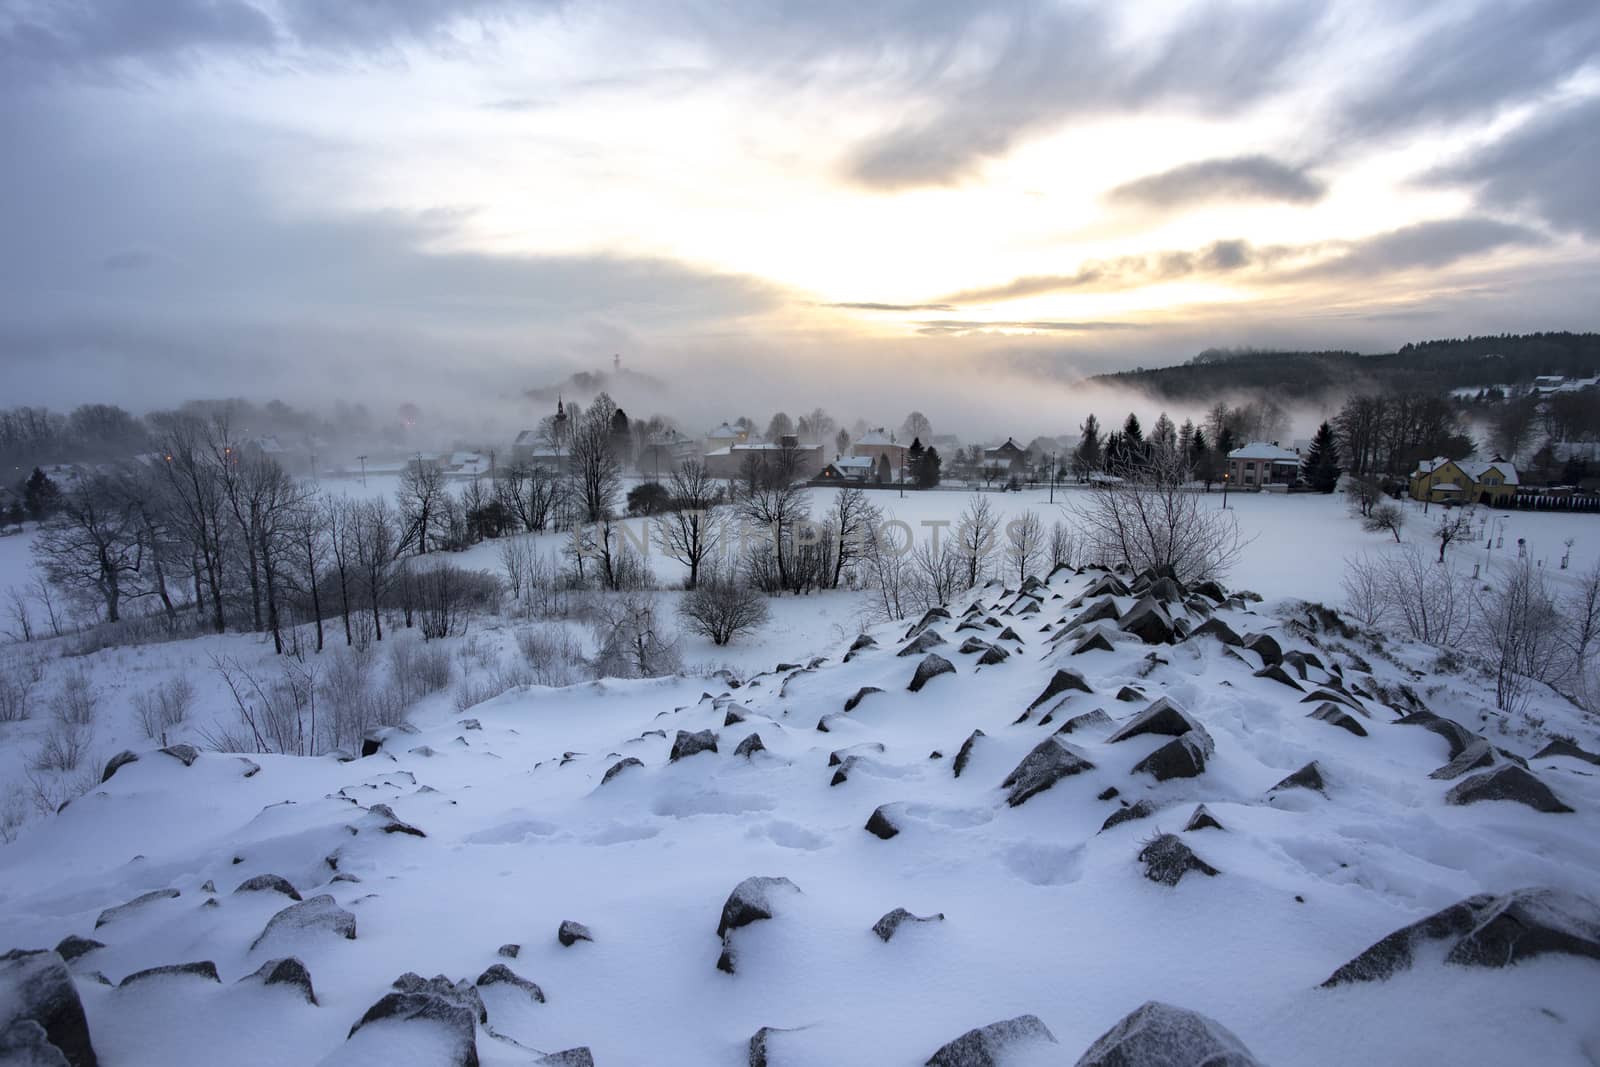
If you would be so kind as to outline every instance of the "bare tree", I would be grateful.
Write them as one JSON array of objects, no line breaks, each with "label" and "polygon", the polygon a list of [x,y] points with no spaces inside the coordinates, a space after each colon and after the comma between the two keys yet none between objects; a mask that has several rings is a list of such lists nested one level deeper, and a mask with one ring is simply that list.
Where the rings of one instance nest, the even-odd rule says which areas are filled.
[{"label": "bare tree", "polygon": [[873,595],[868,614],[882,621],[896,621],[904,619],[913,608],[913,585],[911,571],[907,558],[912,550],[912,534],[908,525],[891,517],[875,524],[865,544],[863,563]]},{"label": "bare tree", "polygon": [[448,495],[443,474],[439,467],[418,457],[409,464],[402,476],[398,496],[402,525],[398,548],[402,552],[412,548],[419,555],[426,554],[433,543],[435,531],[440,527],[441,513]]},{"label": "bare tree", "polygon": [[864,490],[853,486],[847,486],[838,491],[828,515],[828,524],[834,545],[832,571],[825,583],[828,588],[838,588],[842,574],[859,563],[866,551],[866,545],[879,518],[877,510],[870,502]]},{"label": "bare tree", "polygon": [[186,675],[178,675],[150,690],[135,694],[133,703],[140,726],[147,738],[164,746],[169,743],[169,733],[187,721],[196,698],[195,688]]},{"label": "bare tree", "polygon": [[1006,526],[1006,562],[1015,573],[1017,582],[1024,581],[1035,569],[1043,557],[1046,546],[1046,537],[1041,517],[1030,508],[1008,522]]},{"label": "bare tree", "polygon": [[742,518],[760,536],[767,538],[771,548],[778,587],[786,590],[793,587],[792,563],[796,550],[794,542],[798,526],[809,518],[810,497],[805,488],[792,480],[792,471],[782,459],[771,461],[764,456],[753,461],[745,475],[738,506]]},{"label": "bare tree", "polygon": [[1137,570],[1170,567],[1181,582],[1195,582],[1224,574],[1237,559],[1245,544],[1232,513],[1211,507],[1205,496],[1187,488],[1189,469],[1184,459],[1167,462],[1157,458],[1138,465],[1129,464],[1121,471],[1122,481],[1099,483],[1093,491],[1081,494],[1071,509],[1083,534],[1086,559],[1105,564],[1124,564]]},{"label": "bare tree", "polygon": [[1383,483],[1376,477],[1352,474],[1345,481],[1345,495],[1352,511],[1364,518],[1369,517],[1375,507],[1384,500]]},{"label": "bare tree", "polygon": [[702,566],[719,549],[720,529],[712,512],[723,496],[720,485],[708,475],[704,462],[696,459],[686,459],[673,470],[668,483],[669,510],[654,519],[654,539],[665,555],[685,566],[688,572],[684,588],[692,590],[698,583]]},{"label": "bare tree", "polygon": [[1390,613],[1390,597],[1382,565],[1364,556],[1345,560],[1345,572],[1341,580],[1345,595],[1344,607],[1350,616],[1370,627],[1377,627],[1386,621]]},{"label": "bare tree", "polygon": [[906,560],[911,597],[918,609],[925,610],[933,607],[947,605],[964,587],[963,582],[965,575],[964,560],[957,546],[950,542],[927,539],[919,542]]},{"label": "bare tree", "polygon": [[145,548],[141,525],[133,508],[105,475],[89,475],[62,493],[58,508],[41,526],[33,546],[33,554],[51,581],[69,592],[92,597],[101,604],[108,622],[119,622],[125,600],[139,592],[138,583]]},{"label": "bare tree", "polygon": [[765,625],[769,617],[769,610],[764,596],[752,586],[739,582],[733,575],[713,565],[699,583],[685,594],[677,610],[685,628],[708,638],[717,646],[724,646],[741,634],[751,632]]},{"label": "bare tree", "polygon": [[1072,527],[1063,521],[1057,519],[1052,525],[1050,532],[1049,558],[1052,571],[1059,566],[1074,566],[1077,556],[1077,537]]},{"label": "bare tree", "polygon": [[955,543],[965,571],[964,580],[967,588],[974,588],[986,576],[989,562],[997,548],[997,538],[1000,522],[989,500],[980,494],[974,493],[969,499],[958,521],[955,538]]},{"label": "bare tree", "polygon": [[29,610],[28,599],[25,591],[16,586],[10,586],[7,592],[7,607],[14,626],[9,632],[13,640],[26,643],[32,641],[34,636],[31,616]]},{"label": "bare tree", "polygon": [[1442,513],[1432,532],[1432,538],[1440,543],[1438,561],[1443,564],[1446,551],[1450,544],[1460,541],[1472,539],[1472,513],[1470,508],[1456,512],[1446,511]]},{"label": "bare tree", "polygon": [[1541,574],[1526,558],[1517,560],[1496,585],[1479,597],[1471,637],[1475,650],[1487,660],[1496,679],[1496,706],[1503,711],[1513,712],[1523,709],[1530,694],[1529,680],[1549,680],[1560,655],[1561,616]]},{"label": "bare tree", "polygon": [[1561,604],[1561,613],[1564,621],[1563,641],[1567,657],[1568,691],[1574,694],[1579,702],[1594,712],[1600,693],[1600,657],[1595,655],[1595,650],[1600,644],[1600,561],[1578,578],[1578,585]]},{"label": "bare tree", "polygon": [[664,628],[658,617],[656,598],[650,593],[629,592],[601,598],[592,624],[599,648],[595,662],[602,675],[614,677],[657,677],[673,673],[680,667],[676,637]]},{"label": "bare tree", "polygon": [[224,586],[225,557],[229,549],[228,509],[204,421],[190,414],[151,415],[150,420],[160,435],[160,459],[155,475],[162,488],[159,504],[171,529],[188,555],[196,610],[204,614],[208,601],[212,628],[218,633],[225,631]]},{"label": "bare tree", "polygon": [[500,503],[527,532],[543,532],[548,526],[554,513],[559,493],[560,482],[558,477],[546,467],[516,464],[504,471],[496,483],[495,494]]},{"label": "bare tree", "polygon": [[1346,561],[1345,589],[1352,614],[1368,623],[1396,620],[1411,637],[1441,647],[1456,647],[1471,630],[1473,603],[1467,580],[1449,567],[1432,560],[1414,544],[1405,544],[1381,557],[1364,557]]},{"label": "bare tree", "polygon": [[1374,504],[1366,514],[1362,522],[1363,529],[1373,533],[1390,532],[1398,544],[1401,540],[1400,535],[1406,520],[1406,513],[1400,505],[1392,502]]},{"label": "bare tree", "polygon": [[620,467],[612,442],[612,423],[617,411],[616,405],[607,394],[601,393],[580,418],[575,418],[572,430],[570,476],[573,483],[574,502],[580,512],[579,521],[595,523],[613,513],[620,480]]},{"label": "bare tree", "polygon": [[381,612],[393,580],[392,566],[397,556],[394,515],[384,500],[361,501],[354,505],[351,528],[354,549],[353,562],[370,614],[376,640],[383,639]]}]

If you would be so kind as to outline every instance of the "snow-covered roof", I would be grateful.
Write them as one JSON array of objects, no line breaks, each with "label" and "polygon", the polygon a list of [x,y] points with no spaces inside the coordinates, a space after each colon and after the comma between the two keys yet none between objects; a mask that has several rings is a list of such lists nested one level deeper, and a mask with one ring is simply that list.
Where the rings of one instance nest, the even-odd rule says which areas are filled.
[{"label": "snow-covered roof", "polygon": [[514,444],[517,446],[524,446],[538,443],[539,439],[539,431],[532,429],[527,429],[520,432],[515,439]]},{"label": "snow-covered roof", "polygon": [[1513,463],[1498,459],[1486,461],[1470,460],[1460,460],[1454,461],[1442,456],[1429,460],[1422,461],[1413,476],[1421,476],[1429,474],[1452,462],[1469,478],[1475,483],[1479,483],[1492,470],[1500,474],[1504,485],[1520,485],[1518,473]]},{"label": "snow-covered roof", "polygon": [[839,457],[832,464],[841,469],[871,469],[875,462],[872,457],[858,456]]},{"label": "snow-covered roof", "polygon": [[707,434],[707,438],[721,438],[736,439],[741,436],[741,432],[735,429],[729,424],[725,422]]},{"label": "snow-covered roof", "polygon": [[854,442],[857,446],[865,445],[884,446],[899,444],[894,441],[891,433],[884,428],[880,427],[869,430]]},{"label": "snow-covered roof", "polygon": [[1229,459],[1256,460],[1263,460],[1277,462],[1299,462],[1300,456],[1291,449],[1286,449],[1274,443],[1269,442],[1253,441],[1229,453]]}]

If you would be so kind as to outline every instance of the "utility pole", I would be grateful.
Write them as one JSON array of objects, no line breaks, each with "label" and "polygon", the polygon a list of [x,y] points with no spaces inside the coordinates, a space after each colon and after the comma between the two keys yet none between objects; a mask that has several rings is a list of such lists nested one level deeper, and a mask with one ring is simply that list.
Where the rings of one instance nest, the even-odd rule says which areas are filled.
[{"label": "utility pole", "polygon": [[363,489],[367,486],[366,463],[368,456],[364,454],[358,457],[361,464],[361,477]]},{"label": "utility pole", "polygon": [[1053,505],[1053,495],[1056,476],[1056,471],[1057,457],[1055,453],[1052,453],[1050,459],[1050,491],[1049,502]]}]

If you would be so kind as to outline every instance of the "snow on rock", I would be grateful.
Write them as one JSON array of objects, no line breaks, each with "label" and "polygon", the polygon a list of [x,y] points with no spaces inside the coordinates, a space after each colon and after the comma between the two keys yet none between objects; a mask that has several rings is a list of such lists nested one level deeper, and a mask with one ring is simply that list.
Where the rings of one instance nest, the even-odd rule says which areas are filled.
[{"label": "snow on rock", "polygon": [[933,678],[946,674],[956,674],[956,669],[949,661],[936,654],[930,653],[918,665],[912,679],[907,687],[910,692],[920,692]]},{"label": "snow on rock", "polygon": [[1323,983],[1324,987],[1388,979],[1412,966],[1420,948],[1433,941],[1449,946],[1442,955],[1445,963],[1484,967],[1504,967],[1548,953],[1565,954],[1600,960],[1600,906],[1579,894],[1546,888],[1526,888],[1500,895],[1483,894],[1472,896],[1388,935],[1338,969]]},{"label": "snow on rock", "polygon": [[692,733],[679,729],[674,740],[669,757],[669,762],[676,762],[687,757],[703,752],[717,753],[717,735],[708,729]]},{"label": "snow on rock", "polygon": [[582,923],[571,920],[563,920],[558,927],[557,936],[559,943],[564,947],[571,947],[579,941],[593,942],[594,938],[589,928]]},{"label": "snow on rock", "polygon": [[1019,1051],[1027,1051],[1032,1047],[1057,1044],[1056,1038],[1037,1016],[1028,1014],[990,1024],[970,1030],[938,1049],[926,1062],[926,1067],[1004,1067],[1007,1060]]},{"label": "snow on rock", "polygon": [[[1541,690],[1526,717],[1500,713],[1477,676],[1438,674],[1436,651],[1388,635],[1382,642],[1308,607],[1274,608],[1196,584],[1178,601],[1156,576],[1058,569],[1047,580],[964,592],[922,629],[957,645],[971,633],[1010,652],[1004,666],[962,670],[908,693],[905,622],[840,628],[824,663],[780,635],[740,664],[807,663],[733,689],[733,674],[522,687],[472,707],[470,732],[446,693],[422,704],[363,761],[253,754],[254,775],[235,756],[202,752],[189,765],[151,750],[0,848],[0,944],[56,944],[96,1050],[117,1067],[296,1064],[744,1063],[752,1034],[766,1028],[770,1064],[913,1065],[954,1034],[1030,1012],[1059,1039],[975,1052],[1007,1065],[1069,1062],[1135,1004],[1179,1003],[1226,1024],[1265,1063],[1291,1067],[1347,1062],[1389,1067],[1425,1062],[1585,1065],[1600,1042],[1591,993],[1600,976],[1591,904],[1600,866],[1600,728]],[[1403,930],[1461,901],[1521,894],[1545,886],[1497,919],[1485,904],[1442,937],[1417,939],[1385,981],[1316,986],[1386,931]],[[1122,619],[1138,591],[1185,632],[1219,637],[1152,646],[1101,618],[1068,632],[1065,622],[1106,597]],[[1556,817],[1521,803],[1451,803],[1453,788],[1489,795],[1526,782],[1515,767],[1573,812]],[[716,736],[752,759],[670,758],[678,731]],[[188,960],[212,960],[219,978],[171,975],[118,989],[105,980]],[[41,1056],[43,1027],[24,1019],[0,1025],[1,1041]],[[944,923],[901,922],[890,944],[868,932],[893,904]],[[283,905],[321,908],[331,925],[292,930],[275,918]],[[563,948],[560,923],[578,914],[604,943]],[[1064,668],[1095,693],[1068,686],[1013,724]],[[281,878],[308,900],[234,888],[266,875]],[[499,965],[549,996],[543,1004],[516,981],[460,982]],[[1275,787],[1314,763],[1324,791]],[[1280,669],[1304,691],[1258,676],[1276,646]],[[706,905],[729,901],[714,952]],[[1459,963],[1515,959],[1515,968],[1440,965],[1454,951]],[[818,597],[776,602],[798,619]],[[1068,659],[1074,644],[1098,635],[1094,651]],[[788,878],[742,883],[752,871],[782,872]],[[135,742],[124,733],[106,738],[107,753]],[[186,656],[221,638],[174,644]],[[1227,644],[1213,620],[1254,646]]]},{"label": "snow on rock", "polygon": [[118,984],[118,988],[125,988],[139,983],[160,979],[193,977],[212,982],[220,982],[220,977],[214,962],[208,960],[165,965],[140,970],[126,976]]},{"label": "snow on rock", "polygon": [[945,917],[943,913],[938,913],[928,916],[918,916],[903,908],[898,907],[884,915],[873,925],[872,930],[880,939],[886,942],[890,941],[904,922],[921,923],[942,922]]},{"label": "snow on rock", "polygon": [[1013,807],[1019,806],[1035,795],[1049,789],[1062,779],[1094,769],[1094,765],[1083,751],[1053,735],[1036,745],[1001,783],[1001,788],[1009,790],[1006,802]]},{"label": "snow on rock", "polygon": [[324,931],[349,940],[356,939],[356,916],[338,905],[332,895],[321,894],[298,903],[292,904],[273,915],[260,934],[250,946],[252,952],[266,944],[282,939],[294,939],[307,932]]},{"label": "snow on rock", "polygon": [[85,1012],[65,961],[52,951],[12,950],[0,957],[0,1053],[6,1053],[3,1061],[36,1064],[64,1063],[76,1067],[96,1067],[98,1061]]},{"label": "snow on rock", "polygon": [[1192,871],[1213,877],[1220,872],[1195,855],[1193,851],[1174,834],[1166,833],[1157,836],[1145,844],[1138,854],[1138,860],[1145,865],[1144,876],[1151,881],[1167,886],[1176,886],[1184,875]]},{"label": "snow on rock", "polygon": [[1446,803],[1457,805],[1467,805],[1489,800],[1512,801],[1545,813],[1571,813],[1574,809],[1562,802],[1546,784],[1528,770],[1514,764],[1508,763],[1462,780],[1445,794]]},{"label": "snow on rock", "polygon": [[1260,1063],[1234,1034],[1216,1021],[1198,1013],[1157,1001],[1149,1001],[1140,1006],[1095,1040],[1078,1061],[1076,1067],[1261,1067]]}]

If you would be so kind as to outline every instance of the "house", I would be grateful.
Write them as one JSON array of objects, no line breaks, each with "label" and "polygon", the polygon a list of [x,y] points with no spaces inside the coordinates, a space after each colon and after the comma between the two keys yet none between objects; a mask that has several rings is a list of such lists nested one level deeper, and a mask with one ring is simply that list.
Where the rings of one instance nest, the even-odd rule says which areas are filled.
[{"label": "house", "polygon": [[1410,494],[1413,499],[1441,503],[1450,502],[1503,504],[1515,500],[1519,478],[1515,465],[1496,457],[1490,461],[1452,460],[1442,456],[1421,462],[1410,478]]},{"label": "house", "polygon": [[851,445],[852,457],[866,458],[876,463],[880,457],[886,457],[891,468],[897,474],[905,466],[907,454],[907,446],[897,443],[892,433],[881,427],[869,430]]},{"label": "house", "polygon": [[712,478],[734,480],[742,477],[748,463],[788,464],[794,481],[808,481],[818,476],[824,465],[822,445],[801,446],[794,435],[786,435],[777,443],[760,442],[733,444],[709,453],[704,458],[707,474]]},{"label": "house", "polygon": [[1292,485],[1298,481],[1301,459],[1297,451],[1280,446],[1277,442],[1257,442],[1250,443],[1229,453],[1226,474],[1228,483],[1235,489],[1257,489],[1270,485]]},{"label": "house", "polygon": [[992,467],[1008,473],[1021,471],[1028,464],[1028,452],[1012,438],[1008,437],[1004,443],[995,447],[985,447],[983,454],[983,463],[986,468]]},{"label": "house", "polygon": [[703,451],[706,456],[732,446],[749,443],[749,430],[735,427],[726,422],[707,433],[704,439]]},{"label": "house", "polygon": [[875,461],[868,456],[841,456],[824,466],[815,479],[818,484],[849,484],[858,485],[867,484],[874,481]]}]

